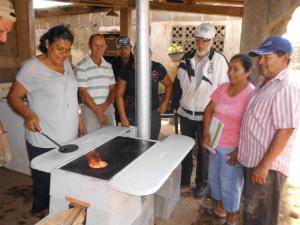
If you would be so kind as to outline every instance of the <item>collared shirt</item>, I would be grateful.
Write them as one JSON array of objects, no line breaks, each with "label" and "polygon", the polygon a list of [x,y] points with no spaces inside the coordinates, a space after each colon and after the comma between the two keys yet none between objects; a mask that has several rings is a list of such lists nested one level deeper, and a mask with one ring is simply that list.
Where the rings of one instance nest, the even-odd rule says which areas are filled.
[{"label": "collared shirt", "polygon": [[[262,159],[268,148],[277,130],[279,129],[298,128],[300,120],[300,88],[298,83],[292,80],[288,69],[284,69],[274,78],[264,83],[257,88],[250,100],[242,121],[239,147],[238,160],[240,163],[246,167],[256,167]],[[286,175],[289,173],[289,166],[291,159],[291,154],[295,138],[295,131],[281,154],[274,160],[270,169],[278,171]]]},{"label": "collared shirt", "polygon": [[201,59],[199,57],[195,57],[195,76],[197,80],[197,83],[196,88],[197,90],[200,85],[202,81],[203,77],[203,69],[205,65],[208,60],[208,54]]},{"label": "collared shirt", "polygon": [[76,74],[78,82],[78,86],[87,88],[89,95],[92,97],[96,104],[101,104],[105,101],[109,93],[109,86],[115,84],[115,80],[114,75],[111,64],[109,63],[102,57],[100,66],[96,65],[93,61],[90,56],[87,56],[77,65],[76,70]]}]

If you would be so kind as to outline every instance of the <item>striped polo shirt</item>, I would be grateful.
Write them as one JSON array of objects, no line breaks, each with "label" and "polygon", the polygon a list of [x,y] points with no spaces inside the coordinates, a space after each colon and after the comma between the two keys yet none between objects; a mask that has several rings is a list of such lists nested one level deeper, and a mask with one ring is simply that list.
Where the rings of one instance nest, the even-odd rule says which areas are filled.
[{"label": "striped polo shirt", "polygon": [[111,64],[109,63],[102,57],[100,66],[96,65],[93,61],[90,56],[86,56],[86,57],[82,59],[79,63],[76,68],[76,74],[78,82],[78,86],[81,87],[87,88],[89,95],[92,97],[96,104],[100,104],[105,101],[109,93],[109,86],[115,84],[115,80]]},{"label": "striped polo shirt", "polygon": [[[247,108],[242,121],[238,154],[238,160],[243,166],[252,168],[257,166],[266,152],[277,129],[298,128],[300,120],[300,90],[299,83],[295,81],[287,69],[284,69],[274,78],[268,81],[265,85],[261,85],[255,90],[254,94],[249,101]],[[295,131],[281,154],[274,160],[270,169],[273,170],[278,171],[288,176],[292,150],[295,140]]]}]

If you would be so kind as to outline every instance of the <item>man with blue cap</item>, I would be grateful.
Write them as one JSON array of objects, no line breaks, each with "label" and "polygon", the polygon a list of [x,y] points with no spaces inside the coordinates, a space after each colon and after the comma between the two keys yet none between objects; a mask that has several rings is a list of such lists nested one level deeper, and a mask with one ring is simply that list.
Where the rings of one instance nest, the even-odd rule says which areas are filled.
[{"label": "man with blue cap", "polygon": [[259,48],[250,51],[249,55],[253,57],[257,57],[258,68],[263,78],[250,100],[242,121],[238,154],[238,161],[243,165],[245,170],[244,203],[244,225],[277,225],[281,192],[289,172],[292,151],[295,140],[295,134],[300,122],[300,86],[293,80],[288,68],[292,51],[291,43],[287,39],[277,36],[273,36],[266,39]]}]

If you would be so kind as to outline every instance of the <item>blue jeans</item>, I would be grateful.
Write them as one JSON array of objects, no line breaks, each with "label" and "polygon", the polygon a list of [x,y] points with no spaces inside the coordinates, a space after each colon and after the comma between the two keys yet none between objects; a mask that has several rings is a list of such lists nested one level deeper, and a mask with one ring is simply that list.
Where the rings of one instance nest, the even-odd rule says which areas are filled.
[{"label": "blue jeans", "polygon": [[241,165],[237,163],[234,167],[227,164],[229,157],[226,155],[236,150],[235,148],[227,147],[217,147],[215,155],[210,152],[209,159],[209,163],[208,180],[211,192],[211,197],[216,200],[222,201],[226,212],[231,212],[231,213],[235,212],[239,210],[241,194],[243,188],[244,178],[243,173],[243,169]]}]

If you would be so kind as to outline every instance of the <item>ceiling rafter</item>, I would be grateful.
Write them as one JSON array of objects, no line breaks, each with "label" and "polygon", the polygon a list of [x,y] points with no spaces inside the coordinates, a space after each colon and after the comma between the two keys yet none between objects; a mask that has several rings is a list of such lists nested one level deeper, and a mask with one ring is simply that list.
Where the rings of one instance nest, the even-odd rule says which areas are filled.
[{"label": "ceiling rafter", "polygon": [[222,6],[216,6],[200,4],[194,4],[190,5],[182,4],[167,3],[157,2],[150,2],[150,8],[154,10],[163,10],[181,12],[201,13],[206,14],[222,15],[231,16],[242,17],[243,13],[243,7]]},{"label": "ceiling rafter", "polygon": [[[155,10],[160,10],[180,12],[200,13],[207,14],[220,15],[231,16],[242,17],[243,13],[243,8],[244,0],[150,0],[150,9]],[[118,10],[122,8],[135,8],[135,0],[53,0],[58,1],[73,3],[76,5],[72,7],[80,5],[86,5],[91,7],[96,6],[106,8],[112,8]],[[74,9],[74,12],[78,11],[79,13],[85,11],[88,13],[88,9],[83,10],[77,9]],[[90,12],[94,12],[91,10],[98,10],[100,9],[90,8]]]},{"label": "ceiling rafter", "polygon": [[52,16],[70,15],[85,14],[90,13],[94,13],[106,11],[109,9],[107,7],[103,7],[86,5],[74,5],[72,6],[68,6],[54,7],[50,9],[52,10],[46,9],[36,9],[35,12],[35,17],[38,18]]}]

